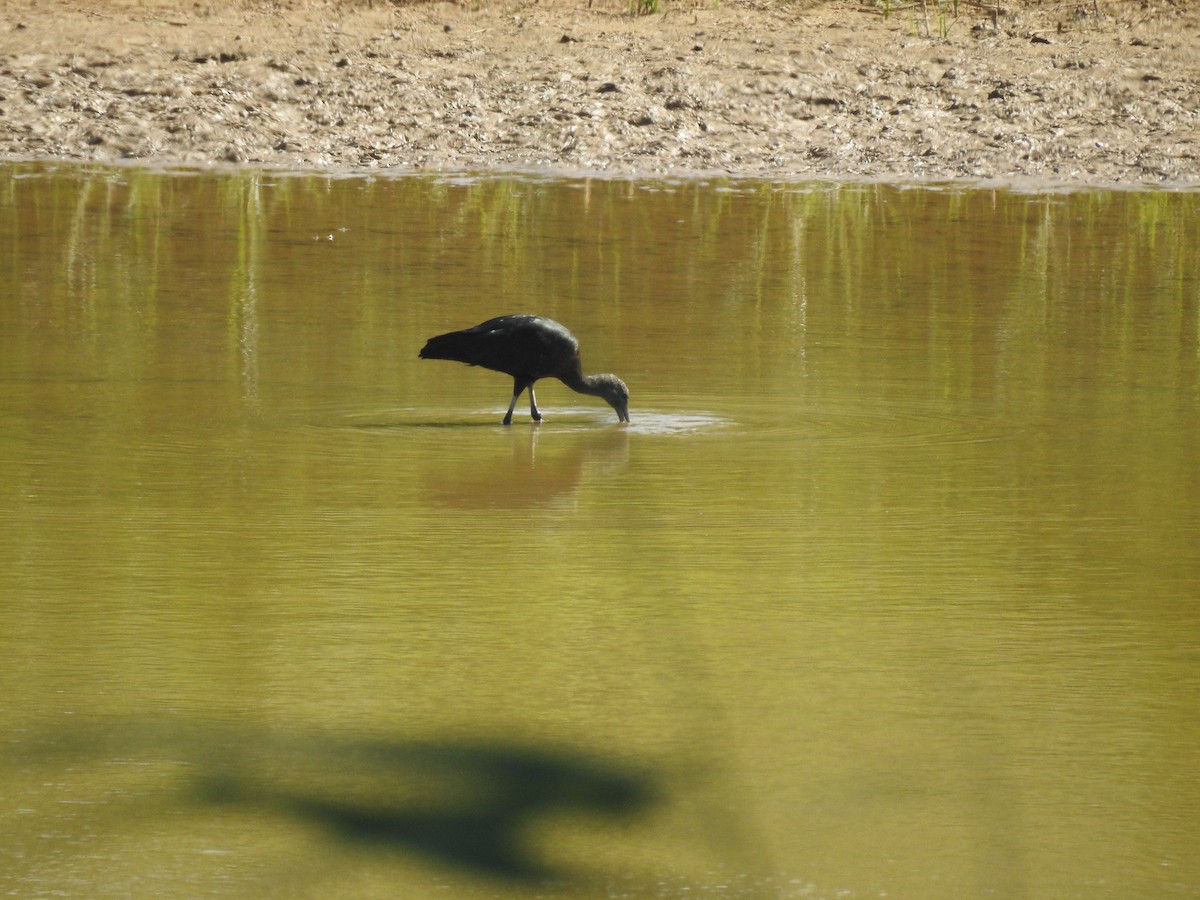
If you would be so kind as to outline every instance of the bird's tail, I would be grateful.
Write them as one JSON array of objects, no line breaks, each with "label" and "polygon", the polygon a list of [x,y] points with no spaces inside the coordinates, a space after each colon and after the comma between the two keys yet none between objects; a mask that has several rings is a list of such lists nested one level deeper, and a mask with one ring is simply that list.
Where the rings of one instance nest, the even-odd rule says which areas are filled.
[{"label": "bird's tail", "polygon": [[419,353],[420,358],[429,359],[441,359],[467,362],[467,358],[472,352],[477,342],[474,335],[460,331],[436,336],[429,339]]}]

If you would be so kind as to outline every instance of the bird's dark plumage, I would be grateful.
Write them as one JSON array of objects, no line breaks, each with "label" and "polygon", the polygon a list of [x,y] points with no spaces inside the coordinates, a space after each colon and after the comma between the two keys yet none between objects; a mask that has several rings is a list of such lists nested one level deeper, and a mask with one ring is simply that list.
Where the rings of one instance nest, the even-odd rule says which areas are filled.
[{"label": "bird's dark plumage", "polygon": [[578,342],[568,329],[551,319],[528,315],[507,315],[489,320],[475,327],[430,338],[420,352],[420,358],[453,360],[507,374],[514,378],[513,397],[502,424],[510,424],[516,402],[523,391],[529,389],[531,415],[536,422],[541,420],[534,395],[533,386],[536,380],[554,376],[576,392],[602,397],[613,407],[621,422],[628,422],[628,389],[620,379],[611,374],[583,376],[580,362]]}]

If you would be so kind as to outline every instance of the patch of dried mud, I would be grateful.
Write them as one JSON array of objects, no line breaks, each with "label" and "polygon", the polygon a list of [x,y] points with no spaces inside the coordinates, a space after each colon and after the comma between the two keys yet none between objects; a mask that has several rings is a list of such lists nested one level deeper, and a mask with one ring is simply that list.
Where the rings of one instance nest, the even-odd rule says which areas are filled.
[{"label": "patch of dried mud", "polygon": [[635,18],[614,9],[538,4],[372,6],[232,4],[190,5],[44,2],[6,4],[0,15],[0,157],[107,161],[127,158],[163,164],[258,163],[290,167],[523,168],[669,174],[716,171],[783,178],[896,177],[908,179],[1039,180],[1072,183],[1197,185],[1200,178],[1200,10],[1182,5],[1139,14],[1085,3],[1023,7],[993,20],[982,7],[950,21],[944,38],[913,9],[885,17],[852,3],[834,1],[820,6],[726,2],[715,8],[669,8],[668,14]]}]

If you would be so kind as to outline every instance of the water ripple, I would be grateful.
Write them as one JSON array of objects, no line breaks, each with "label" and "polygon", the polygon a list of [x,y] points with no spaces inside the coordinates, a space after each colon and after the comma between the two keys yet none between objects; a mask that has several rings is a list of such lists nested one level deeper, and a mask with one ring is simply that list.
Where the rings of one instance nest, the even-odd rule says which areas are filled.
[{"label": "water ripple", "polygon": [[[676,435],[697,433],[733,425],[731,421],[709,413],[697,412],[678,413],[638,410],[628,426],[620,426],[608,409],[578,408],[561,408],[546,412],[543,422],[535,425],[527,416],[514,416],[513,429],[528,427],[557,431],[587,431],[622,428],[630,434],[661,435]],[[412,408],[356,412],[346,414],[333,424],[339,427],[384,431],[403,428],[429,428],[504,427],[499,423],[504,411],[500,409],[484,409],[447,414],[442,411]]]}]

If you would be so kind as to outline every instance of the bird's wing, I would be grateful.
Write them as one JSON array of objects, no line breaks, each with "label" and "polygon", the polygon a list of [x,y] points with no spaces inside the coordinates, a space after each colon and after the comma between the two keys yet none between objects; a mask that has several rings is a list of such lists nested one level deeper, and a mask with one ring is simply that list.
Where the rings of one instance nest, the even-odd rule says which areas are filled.
[{"label": "bird's wing", "polygon": [[517,376],[540,378],[556,374],[565,362],[577,354],[577,343],[571,334],[556,323],[534,317],[512,316],[498,319],[479,327],[474,348],[478,358],[475,364]]}]

